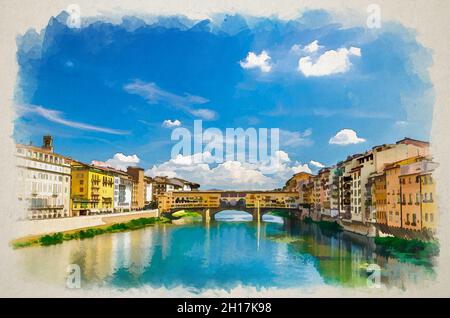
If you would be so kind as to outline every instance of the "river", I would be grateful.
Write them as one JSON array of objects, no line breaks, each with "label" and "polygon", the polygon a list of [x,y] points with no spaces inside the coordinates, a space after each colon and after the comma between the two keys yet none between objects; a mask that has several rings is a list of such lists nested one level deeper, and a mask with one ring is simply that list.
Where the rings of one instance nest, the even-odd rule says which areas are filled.
[{"label": "river", "polygon": [[[225,211],[216,215],[216,219],[207,223],[199,222],[183,225],[161,224],[134,231],[102,235],[89,239],[68,241],[55,246],[25,248],[16,251],[27,274],[35,279],[52,284],[59,284],[65,281],[67,266],[74,263],[80,267],[83,287],[96,286],[126,289],[143,286],[172,288],[182,286],[194,292],[200,292],[210,288],[230,290],[238,285],[251,286],[258,289],[270,287],[287,288],[305,288],[326,285],[369,288],[379,286],[405,288],[435,279],[433,265],[399,260],[377,253],[372,239],[346,232],[328,233],[314,224],[306,224],[298,221],[271,215],[263,215],[263,222],[252,221],[251,215],[236,211]],[[370,278],[367,267],[374,269]]]}]

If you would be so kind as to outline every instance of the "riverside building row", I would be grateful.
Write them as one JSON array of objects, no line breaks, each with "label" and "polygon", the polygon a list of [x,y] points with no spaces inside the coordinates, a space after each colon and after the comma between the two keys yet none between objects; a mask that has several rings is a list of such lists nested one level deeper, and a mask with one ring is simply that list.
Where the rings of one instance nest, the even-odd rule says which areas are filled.
[{"label": "riverside building row", "polygon": [[201,185],[178,178],[158,177],[153,178],[145,176],[143,167],[128,167],[127,171],[117,170],[101,162],[95,161],[90,164],[82,163],[54,152],[52,136],[43,136],[43,143],[41,147],[30,145],[16,144],[16,152],[18,179],[17,196],[21,206],[26,213],[18,218],[25,219],[41,219],[56,218],[103,213],[126,212],[151,208],[156,208],[158,196],[169,191],[184,191],[197,190]]},{"label": "riverside building row", "polygon": [[433,174],[438,166],[432,159],[430,155],[428,142],[408,138],[404,138],[393,144],[385,144],[374,147],[364,153],[352,155],[332,166],[323,168],[315,175],[303,172],[296,174],[286,182],[285,190],[299,192],[301,211],[302,215],[308,215],[316,218],[340,220],[341,224],[351,226],[359,226],[366,229],[375,225],[379,229],[388,229],[399,228],[407,230],[435,232],[437,222],[437,212],[435,180]]}]

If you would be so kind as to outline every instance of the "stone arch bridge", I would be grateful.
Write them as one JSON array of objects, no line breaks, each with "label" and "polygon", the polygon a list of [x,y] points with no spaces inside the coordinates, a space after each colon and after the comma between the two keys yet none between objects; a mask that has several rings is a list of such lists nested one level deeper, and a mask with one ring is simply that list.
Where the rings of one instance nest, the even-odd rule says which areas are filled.
[{"label": "stone arch bridge", "polygon": [[261,219],[264,214],[276,210],[283,210],[291,212],[298,212],[299,202],[299,194],[295,192],[271,191],[175,191],[171,192],[167,192],[158,197],[158,207],[160,212],[165,213],[174,213],[181,210],[194,210],[202,214],[203,220],[208,220],[218,213],[225,210],[237,210],[246,212],[252,215],[254,220]]}]

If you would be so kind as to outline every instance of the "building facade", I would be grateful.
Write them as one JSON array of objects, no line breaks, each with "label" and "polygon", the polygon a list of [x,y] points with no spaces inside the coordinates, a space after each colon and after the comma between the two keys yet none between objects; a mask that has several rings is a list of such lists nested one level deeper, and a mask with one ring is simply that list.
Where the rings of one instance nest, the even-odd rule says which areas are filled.
[{"label": "building facade", "polygon": [[[399,178],[401,198],[402,227],[411,230],[418,230],[427,229],[433,231],[435,230],[435,220],[437,216],[437,207],[435,201],[435,184],[431,173],[437,168],[437,164],[426,158],[422,158],[416,162],[400,166],[400,174]],[[426,215],[427,220],[424,219]]]},{"label": "building facade", "polygon": [[97,213],[109,213],[113,212],[114,202],[114,173],[109,169],[82,163],[80,162],[72,161],[72,182],[71,186],[72,212],[74,216],[94,214]]},{"label": "building facade", "polygon": [[121,172],[114,172],[114,212],[128,212],[132,210],[132,202],[133,182],[132,178],[125,173]]},{"label": "building facade", "polygon": [[127,167],[127,173],[133,181],[132,198],[132,210],[140,210],[144,209],[145,203],[145,189],[146,191],[145,182],[144,169],[139,167]]},{"label": "building facade", "polygon": [[433,163],[427,163],[427,165],[419,175],[420,179],[421,191],[421,206],[423,219],[422,224],[423,229],[435,232],[436,230],[438,218],[438,210],[436,194],[436,187],[435,180],[432,174],[437,167],[437,164]]},{"label": "building facade", "polygon": [[42,148],[37,146],[16,144],[16,153],[19,182],[18,197],[19,201],[26,212],[18,217],[21,219],[41,219],[67,217],[71,216],[70,201],[71,170],[70,159],[53,152],[53,140],[51,136],[44,136]]}]

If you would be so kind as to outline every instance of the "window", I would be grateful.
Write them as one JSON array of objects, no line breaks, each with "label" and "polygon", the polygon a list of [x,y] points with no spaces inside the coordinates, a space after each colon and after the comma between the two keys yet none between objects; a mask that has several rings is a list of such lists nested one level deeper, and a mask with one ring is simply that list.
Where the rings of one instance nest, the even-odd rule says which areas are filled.
[{"label": "window", "polygon": [[430,213],[430,222],[434,222],[433,218],[434,219],[433,213]]}]

